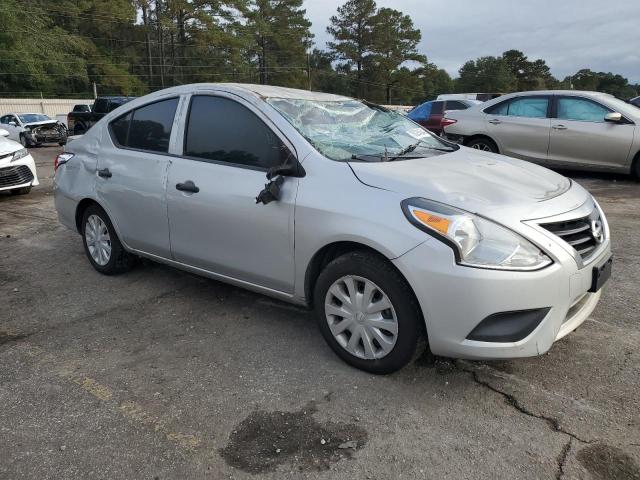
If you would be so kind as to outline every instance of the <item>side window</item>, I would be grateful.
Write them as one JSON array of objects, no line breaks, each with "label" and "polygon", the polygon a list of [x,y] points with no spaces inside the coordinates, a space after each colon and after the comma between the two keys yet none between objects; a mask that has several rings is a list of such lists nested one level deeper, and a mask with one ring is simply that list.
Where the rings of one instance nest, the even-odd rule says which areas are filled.
[{"label": "side window", "polygon": [[406,115],[414,121],[422,121],[427,119],[430,115],[432,106],[432,102],[427,102],[418,106],[412,110]]},{"label": "side window", "polygon": [[439,114],[443,113],[444,108],[444,102],[442,101],[436,101],[432,103],[431,115]]},{"label": "side window", "polygon": [[509,103],[508,114],[510,116],[515,116],[533,118],[546,118],[549,99],[542,97],[530,97],[528,98],[521,98],[513,100]]},{"label": "side window", "polygon": [[169,142],[171,131],[178,102],[178,98],[174,98],[157,102],[139,108],[133,111],[126,146],[130,148],[158,152],[168,152]]},{"label": "side window", "polygon": [[510,102],[506,101],[507,102],[502,102],[492,106],[486,109],[485,112],[489,114],[496,115],[500,115],[504,116],[508,115],[508,111],[509,105]]},{"label": "side window", "polygon": [[178,102],[178,98],[172,98],[147,105],[134,110],[113,120],[109,126],[110,134],[115,144],[121,147],[164,153],[168,152],[169,141],[174,118]]},{"label": "side window", "polygon": [[10,117],[6,116],[4,116],[0,118],[0,124],[8,124],[9,120],[7,119]]},{"label": "side window", "polygon": [[487,110],[488,113],[495,115],[502,115],[532,118],[546,118],[548,109],[549,99],[545,97],[526,97],[522,98],[517,98],[497,105]]},{"label": "side window", "polygon": [[226,98],[200,95],[192,97],[186,133],[184,155],[188,157],[262,168],[266,169],[283,164],[288,155],[288,150],[271,129],[250,110],[237,102]]},{"label": "side window", "polygon": [[611,111],[603,106],[594,102],[580,98],[561,98],[558,99],[557,114],[557,119],[596,122],[604,122],[605,115]]},{"label": "side window", "polygon": [[122,116],[111,122],[110,127],[110,131],[112,139],[117,145],[122,146],[126,146],[128,137],[130,122],[132,114],[130,112],[123,116]]},{"label": "side window", "polygon": [[468,106],[463,103],[459,101],[447,101],[446,104],[445,110],[463,110],[468,108]]}]

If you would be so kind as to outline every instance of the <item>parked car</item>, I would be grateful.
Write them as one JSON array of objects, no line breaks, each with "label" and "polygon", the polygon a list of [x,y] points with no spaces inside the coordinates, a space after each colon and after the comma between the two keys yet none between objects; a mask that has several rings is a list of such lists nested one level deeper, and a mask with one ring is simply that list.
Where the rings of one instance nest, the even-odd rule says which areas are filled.
[{"label": "parked car", "polygon": [[9,132],[3,128],[0,128],[0,191],[9,191],[13,194],[26,194],[30,192],[32,186],[39,184],[36,169],[35,163],[32,157],[24,146],[17,142],[9,139]]},{"label": "parked car", "polygon": [[417,106],[407,114],[408,117],[436,134],[442,133],[443,126],[441,121],[444,117],[444,112],[450,110],[464,110],[474,105],[482,103],[478,101],[461,99],[462,100],[449,100],[443,101],[437,100],[433,101],[429,101]]},{"label": "parked car", "polygon": [[90,110],[77,110],[75,109],[67,115],[67,125],[69,132],[74,135],[82,135],[88,131],[92,126],[108,113],[137,97],[114,96],[108,97],[98,97]]},{"label": "parked car", "polygon": [[102,274],[118,274],[133,267],[137,255],[315,309],[320,331],[333,350],[349,364],[374,373],[389,373],[402,367],[419,353],[418,345],[426,338],[433,354],[469,358],[507,358],[540,355],[582,323],[596,306],[611,269],[609,229],[604,214],[592,196],[576,182],[534,164],[452,144],[431,134],[403,116],[382,107],[341,96],[265,85],[227,84],[200,84],[175,87],[147,95],[110,114],[56,159],[54,183],[55,203],[61,223],[80,233],[89,262]]},{"label": "parked car", "polygon": [[444,94],[438,95],[437,100],[475,100],[483,102],[496,98],[502,95],[502,93],[457,93],[455,94]]},{"label": "parked car", "polygon": [[633,98],[628,102],[635,106],[640,108],[640,96]]},{"label": "parked car", "polygon": [[554,167],[633,173],[640,176],[640,110],[633,106],[608,94],[570,90],[566,91],[538,91],[509,94],[466,110],[447,113],[444,130],[447,138],[477,149],[498,153]]},{"label": "parked car", "polygon": [[49,116],[39,113],[10,113],[0,117],[0,127],[8,132],[11,140],[17,141],[25,147],[38,146],[44,143],[57,143],[60,145],[65,145],[67,138],[67,131],[65,125],[56,120],[52,120]]}]

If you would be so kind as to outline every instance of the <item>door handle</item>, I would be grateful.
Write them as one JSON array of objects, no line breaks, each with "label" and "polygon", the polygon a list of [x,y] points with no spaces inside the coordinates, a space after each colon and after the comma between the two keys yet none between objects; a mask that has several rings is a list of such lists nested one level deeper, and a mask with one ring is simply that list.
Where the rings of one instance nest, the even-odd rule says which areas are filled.
[{"label": "door handle", "polygon": [[501,120],[497,119],[494,119],[487,121],[492,124],[497,125],[502,123]]},{"label": "door handle", "polygon": [[176,184],[176,189],[182,191],[194,193],[198,193],[200,191],[199,187],[196,186],[193,181],[189,180],[182,183],[180,183]]},{"label": "door handle", "polygon": [[98,170],[98,176],[105,178],[111,178],[112,176],[112,174],[108,168],[103,168],[105,169]]},{"label": "door handle", "polygon": [[552,128],[558,130],[565,130],[568,128],[564,125],[560,125],[562,124],[558,125],[553,125]]}]

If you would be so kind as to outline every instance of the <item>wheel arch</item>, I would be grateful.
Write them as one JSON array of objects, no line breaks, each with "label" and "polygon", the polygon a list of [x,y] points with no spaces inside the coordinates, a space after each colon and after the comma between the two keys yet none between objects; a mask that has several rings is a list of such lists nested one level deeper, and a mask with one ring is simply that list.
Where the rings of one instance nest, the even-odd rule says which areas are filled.
[{"label": "wheel arch", "polygon": [[313,292],[318,277],[326,265],[335,259],[347,253],[358,251],[368,252],[378,256],[388,262],[398,273],[403,278],[410,290],[412,295],[417,298],[416,294],[408,280],[405,276],[393,263],[389,257],[373,246],[358,241],[350,240],[335,241],[320,248],[311,258],[305,270],[304,283],[304,292],[306,303],[311,309],[313,306]]},{"label": "wheel arch", "polygon": [[491,141],[496,147],[498,151],[499,154],[501,150],[500,146],[496,140],[489,135],[485,133],[477,133],[466,137],[465,138],[464,143],[465,147],[467,145],[472,141],[478,139],[483,139]]}]

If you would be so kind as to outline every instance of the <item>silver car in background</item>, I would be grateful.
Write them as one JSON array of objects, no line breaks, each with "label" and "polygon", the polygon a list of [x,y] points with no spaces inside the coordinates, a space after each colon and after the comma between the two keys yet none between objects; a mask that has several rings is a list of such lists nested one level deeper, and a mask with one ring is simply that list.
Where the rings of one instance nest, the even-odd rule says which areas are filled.
[{"label": "silver car in background", "polygon": [[443,124],[446,138],[474,148],[523,159],[551,167],[631,173],[640,176],[640,109],[603,92],[567,91],[542,91],[522,92],[505,95],[481,105],[462,111],[448,112]]},{"label": "silver car in background", "polygon": [[138,98],[108,114],[57,158],[54,184],[55,202],[60,221],[81,235],[87,257],[96,270],[107,275],[130,270],[139,256],[315,309],[319,329],[331,348],[347,363],[373,373],[390,373],[414,359],[426,339],[433,354],[469,358],[504,358],[534,356],[546,352],[554,342],[577,328],[594,310],[611,270],[610,236],[604,213],[589,193],[565,177],[530,163],[456,145],[434,136],[404,116],[372,104],[340,96],[278,87],[238,84],[197,84],[171,88]]}]

